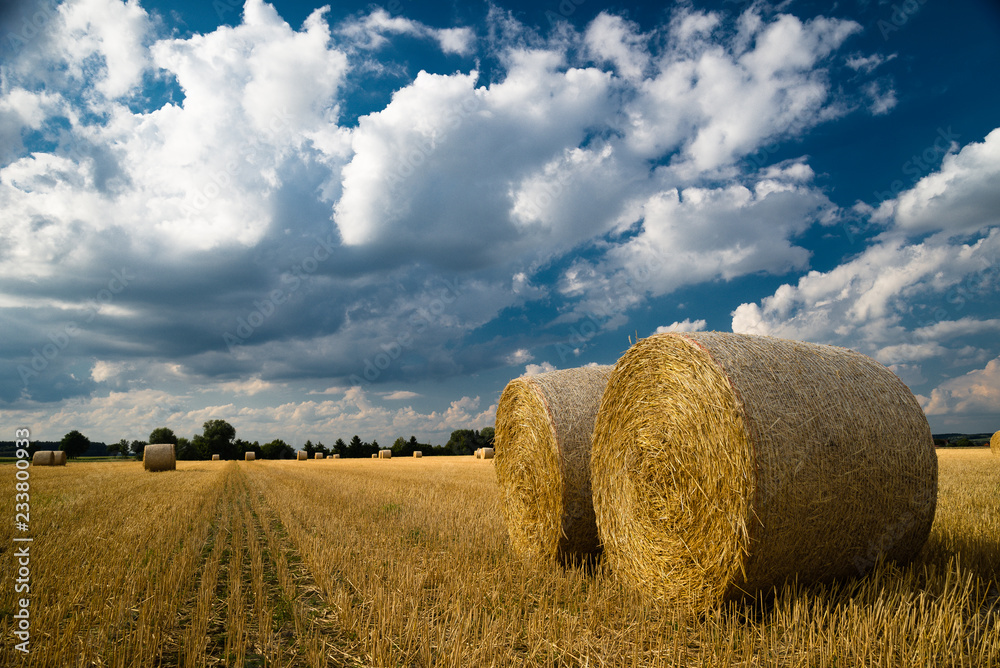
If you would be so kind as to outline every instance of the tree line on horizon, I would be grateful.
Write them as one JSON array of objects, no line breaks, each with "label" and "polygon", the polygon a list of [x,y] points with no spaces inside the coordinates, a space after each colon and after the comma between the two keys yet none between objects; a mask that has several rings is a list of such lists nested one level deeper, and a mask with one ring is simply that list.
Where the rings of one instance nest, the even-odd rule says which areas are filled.
[{"label": "tree line on horizon", "polygon": [[[236,438],[236,429],[225,420],[207,420],[203,425],[203,432],[190,438],[179,437],[168,427],[156,427],[146,440],[129,440],[124,438],[116,443],[106,444],[108,455],[125,458],[131,456],[141,460],[145,446],[151,443],[173,443],[178,460],[208,460],[217,454],[222,460],[243,459],[246,452],[254,452],[257,459],[295,459],[297,450],[280,438],[263,444]],[[411,456],[414,451],[420,451],[424,456],[447,455],[470,455],[482,447],[493,447],[494,427],[486,427],[481,430],[461,429],[453,431],[446,445],[421,444],[412,434],[409,439],[399,437],[387,448],[374,439],[368,443],[355,434],[347,443],[339,437],[331,446],[307,440],[301,449],[311,458],[318,452],[326,456],[337,454],[342,458],[366,458],[382,449],[391,449],[394,456]],[[91,446],[91,441],[77,430],[72,430],[61,439],[57,449],[65,451],[69,458],[81,457]],[[35,441],[28,449],[32,455],[35,450],[51,448],[54,443]]]}]

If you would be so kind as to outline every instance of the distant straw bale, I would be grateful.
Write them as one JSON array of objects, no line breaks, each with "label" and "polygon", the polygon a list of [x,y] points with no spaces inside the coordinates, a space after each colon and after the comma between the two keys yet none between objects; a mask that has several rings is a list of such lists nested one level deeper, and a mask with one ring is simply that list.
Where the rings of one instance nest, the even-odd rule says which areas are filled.
[{"label": "distant straw bale", "polygon": [[221,460],[221,456],[218,454],[213,454],[212,457],[212,461],[219,461]]},{"label": "distant straw bale", "polygon": [[314,454],[314,459],[319,460],[325,459],[324,458],[324,453],[318,452]]},{"label": "distant straw bale", "polygon": [[592,430],[602,394],[612,371],[612,366],[592,366],[551,372],[513,379],[504,389],[498,404],[495,432],[495,467],[500,490],[501,507],[512,545],[522,556],[573,561],[591,558],[601,552],[591,496],[590,465]]},{"label": "distant straw bale", "polygon": [[338,454],[332,454],[331,457],[333,459],[340,459],[342,455]]},{"label": "distant straw bale", "polygon": [[39,450],[34,453],[32,459],[32,466],[52,466],[54,461],[54,452],[47,450]]},{"label": "distant straw bale", "polygon": [[378,457],[382,459],[391,459],[392,455],[392,451],[388,449],[383,449],[378,452]]},{"label": "distant straw bale", "polygon": [[245,454],[245,461],[255,461],[255,452],[251,451],[246,451]]},{"label": "distant straw bale", "polygon": [[299,461],[303,461],[307,460],[308,456],[306,452],[304,451],[297,451],[297,460]]},{"label": "distant straw bale", "polygon": [[482,459],[494,459],[494,448],[487,447],[482,449],[481,456]]},{"label": "distant straw bale", "polygon": [[67,456],[65,451],[57,450],[53,452],[53,459],[52,466],[65,466],[67,462]]},{"label": "distant straw bale", "polygon": [[622,582],[657,599],[701,606],[770,590],[794,576],[801,584],[863,574],[880,559],[908,562],[926,542],[936,509],[937,461],[928,421],[911,391],[889,370],[868,357],[846,349],[752,335],[700,332],[658,334],[639,341],[616,364],[596,418],[591,465],[594,507],[606,561]]},{"label": "distant straw bale", "polygon": [[422,458],[422,451],[414,451],[413,453],[413,457],[416,458]]},{"label": "distant straw bale", "polygon": [[166,443],[162,444],[149,444],[144,447],[143,454],[143,465],[146,471],[156,472],[176,470],[176,464],[175,445],[171,443]]}]

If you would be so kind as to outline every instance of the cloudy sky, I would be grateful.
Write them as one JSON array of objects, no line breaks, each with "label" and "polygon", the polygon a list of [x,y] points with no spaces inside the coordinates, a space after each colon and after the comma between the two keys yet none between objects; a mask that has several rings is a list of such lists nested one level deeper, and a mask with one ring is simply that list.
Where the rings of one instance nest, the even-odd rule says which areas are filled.
[{"label": "cloudy sky", "polygon": [[227,419],[241,438],[290,441],[409,437],[443,444],[453,429],[492,426],[498,395],[508,380],[524,373],[615,361],[634,339],[667,329],[751,332],[852,347],[891,367],[919,397],[935,432],[1000,429],[1000,9],[997,2],[793,2],[596,3],[591,0],[425,3],[409,0],[320,6],[309,0],[17,0],[0,5],[0,407],[7,430],[28,426],[36,439],[56,439],[77,428],[93,440],[143,439],[158,425],[191,437],[207,419]]}]

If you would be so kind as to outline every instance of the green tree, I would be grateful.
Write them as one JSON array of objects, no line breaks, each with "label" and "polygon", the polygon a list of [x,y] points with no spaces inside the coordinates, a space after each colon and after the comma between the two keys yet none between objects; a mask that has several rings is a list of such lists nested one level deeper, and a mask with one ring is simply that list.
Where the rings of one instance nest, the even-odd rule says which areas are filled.
[{"label": "green tree", "polygon": [[335,442],[334,446],[332,446],[332,454],[338,454],[342,457],[346,457],[348,451],[347,446],[342,438],[338,438]]},{"label": "green tree", "polygon": [[129,454],[130,444],[128,439],[123,438],[116,443],[108,444],[107,449],[108,453],[117,456],[125,457]]},{"label": "green tree", "polygon": [[493,427],[486,427],[479,432],[479,439],[482,447],[494,447],[495,431]]},{"label": "green tree", "polygon": [[207,420],[203,425],[203,436],[205,440],[206,456],[209,457],[213,454],[219,454],[222,459],[234,459],[243,454],[237,452],[237,447],[235,441],[236,431],[234,427],[224,420]]},{"label": "green tree", "polygon": [[72,430],[61,439],[60,446],[60,450],[65,451],[67,458],[75,458],[80,456],[86,452],[90,446],[90,440],[77,430]]},{"label": "green tree", "polygon": [[347,452],[346,456],[351,458],[363,457],[365,452],[365,447],[359,436],[355,434],[352,438],[347,448]]},{"label": "green tree", "polygon": [[264,459],[289,459],[295,457],[295,450],[281,439],[276,439],[261,446],[261,457]]},{"label": "green tree", "polygon": [[178,438],[171,429],[164,427],[158,427],[151,432],[148,439],[148,443],[154,444],[167,443],[178,444]]},{"label": "green tree", "polygon": [[204,439],[199,436],[195,436],[192,440],[182,437],[178,438],[175,447],[175,452],[177,460],[203,460],[208,458]]},{"label": "green tree", "polygon": [[147,442],[139,440],[133,440],[130,445],[130,448],[134,455],[137,460],[142,460],[143,456],[144,449],[147,444]]},{"label": "green tree", "polygon": [[412,454],[412,450],[410,453],[405,453],[408,444],[406,440],[402,437],[398,437],[394,442],[391,448],[394,456],[405,456],[408,454]]},{"label": "green tree", "polygon": [[311,459],[316,451],[315,447],[311,441],[311,439],[307,439],[303,447],[303,451],[306,452],[307,457]]},{"label": "green tree", "polygon": [[373,440],[368,446],[366,454],[370,456],[372,454],[377,454],[380,450],[380,446],[377,441],[377,439],[373,439]]},{"label": "green tree", "polygon": [[479,434],[475,430],[467,429],[460,429],[452,432],[451,436],[445,447],[453,454],[458,455],[466,455],[471,454],[480,447],[479,442]]}]

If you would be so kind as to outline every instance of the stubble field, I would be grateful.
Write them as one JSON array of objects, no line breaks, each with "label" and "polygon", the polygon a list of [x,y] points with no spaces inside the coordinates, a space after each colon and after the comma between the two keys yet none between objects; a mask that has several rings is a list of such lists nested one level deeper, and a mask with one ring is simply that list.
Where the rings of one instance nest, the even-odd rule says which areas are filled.
[{"label": "stubble field", "polygon": [[[0,606],[0,665],[54,667],[267,666],[1000,666],[1000,459],[983,450],[940,451],[940,494],[930,540],[911,565],[878,564],[867,577],[834,585],[787,585],[766,602],[735,604],[708,614],[651,604],[634,595],[600,566],[592,573],[522,562],[510,551],[499,511],[494,470],[490,461],[461,458],[255,462],[179,462],[177,472],[146,473],[140,463],[70,463],[67,467],[31,469],[30,533],[15,533],[14,466],[0,467],[8,492],[0,500],[0,568],[4,569]],[[30,535],[30,654],[15,650],[16,610],[14,536]]]}]

